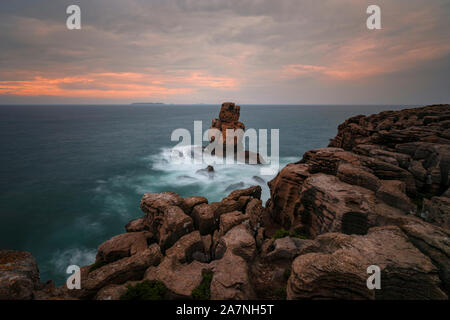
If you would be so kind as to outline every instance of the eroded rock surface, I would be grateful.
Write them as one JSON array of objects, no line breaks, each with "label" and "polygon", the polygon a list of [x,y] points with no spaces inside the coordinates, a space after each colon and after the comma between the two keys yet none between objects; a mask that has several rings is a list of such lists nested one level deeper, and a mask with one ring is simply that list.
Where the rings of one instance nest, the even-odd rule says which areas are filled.
[{"label": "eroded rock surface", "polygon": [[[136,284],[146,280],[158,281],[168,288],[168,297],[175,299],[191,299],[194,291],[203,281],[206,274],[212,274],[209,292],[212,299],[445,299],[450,295],[449,186],[450,106],[443,105],[354,117],[339,126],[338,133],[328,147],[307,151],[298,162],[286,165],[269,184],[271,197],[264,206],[261,200],[261,186],[234,191],[220,201],[209,203],[206,198],[199,196],[184,198],[173,192],[144,194],[140,206],[145,215],[129,222],[126,227],[127,233],[113,237],[99,246],[96,265],[81,267],[82,290],[67,290],[65,286],[57,288],[51,283],[40,284],[37,265],[30,253],[0,250],[0,299],[85,299],[116,300],[127,291],[127,284]],[[212,125],[220,130],[243,127],[239,120],[240,107],[227,102],[222,107],[219,118]],[[381,290],[367,289],[367,268],[374,265],[381,269]]]}]

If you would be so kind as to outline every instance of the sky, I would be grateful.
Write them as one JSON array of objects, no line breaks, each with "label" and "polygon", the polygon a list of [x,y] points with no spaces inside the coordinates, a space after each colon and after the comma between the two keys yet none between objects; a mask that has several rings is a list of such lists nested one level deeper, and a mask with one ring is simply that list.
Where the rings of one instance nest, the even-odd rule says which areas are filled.
[{"label": "sky", "polygon": [[[15,0],[0,2],[0,104],[69,104],[153,102],[192,104],[234,101],[240,104],[418,104],[450,103],[450,0],[303,0],[73,0]],[[381,9],[381,30],[370,30],[366,27],[367,7],[376,3]],[[67,7],[73,3],[81,8],[81,30],[67,30]]]}]

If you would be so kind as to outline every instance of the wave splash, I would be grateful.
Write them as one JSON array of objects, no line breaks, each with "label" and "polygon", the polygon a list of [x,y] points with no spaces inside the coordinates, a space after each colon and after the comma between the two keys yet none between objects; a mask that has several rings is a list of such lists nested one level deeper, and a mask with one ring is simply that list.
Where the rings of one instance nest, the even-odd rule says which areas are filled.
[{"label": "wave splash", "polygon": [[[260,175],[261,168],[269,165],[251,165],[243,163],[223,164],[217,163],[218,158],[211,156],[203,156],[201,163],[196,163],[193,158],[197,154],[200,158],[202,154],[202,147],[194,145],[187,146],[172,148],[164,148],[158,153],[151,156],[146,159],[151,163],[151,168],[156,174],[149,178],[145,184],[139,187],[139,191],[148,192],[174,191],[183,196],[201,195],[209,199],[209,201],[219,201],[235,189],[241,189],[256,185],[262,186],[262,200],[266,201],[270,195],[267,184],[275,175]],[[200,171],[205,168],[209,165],[214,166],[214,172],[210,175],[204,173]],[[284,167],[288,163],[293,161],[293,158],[280,158],[280,167]]]}]

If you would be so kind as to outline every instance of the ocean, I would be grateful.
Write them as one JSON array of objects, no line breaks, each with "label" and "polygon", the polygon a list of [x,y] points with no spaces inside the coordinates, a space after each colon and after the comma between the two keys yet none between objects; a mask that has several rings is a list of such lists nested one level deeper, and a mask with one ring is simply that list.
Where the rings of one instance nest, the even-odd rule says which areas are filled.
[{"label": "ocean", "polygon": [[[42,281],[53,279],[58,286],[65,282],[67,266],[74,264],[81,266],[93,263],[98,245],[113,236],[125,232],[124,226],[130,220],[143,215],[138,206],[143,193],[173,191],[184,197],[198,195],[206,196],[210,202],[220,200],[230,192],[226,189],[232,184],[241,183],[245,186],[256,185],[253,176],[259,176],[258,166],[238,164],[231,166],[218,166],[213,180],[195,173],[204,166],[187,163],[172,163],[169,150],[178,143],[170,141],[173,129],[183,128],[193,131],[195,121],[203,120],[203,131],[209,128],[212,119],[218,117],[220,105],[19,105],[12,106],[2,105],[0,111],[0,249],[23,250],[30,251],[38,261]],[[326,146],[337,133],[337,126],[349,117],[360,114],[368,115],[386,110],[399,110],[407,106],[281,105],[241,105],[241,120],[249,129],[280,129],[280,169],[288,163],[298,161],[307,150]],[[263,186],[263,200],[268,200],[269,192],[267,186]],[[273,177],[263,176],[266,182]]]}]

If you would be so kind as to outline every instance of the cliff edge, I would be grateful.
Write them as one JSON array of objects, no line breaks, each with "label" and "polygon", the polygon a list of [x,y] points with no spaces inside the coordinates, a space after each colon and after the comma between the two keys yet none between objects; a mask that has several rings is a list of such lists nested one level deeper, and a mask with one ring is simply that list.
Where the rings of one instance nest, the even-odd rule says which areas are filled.
[{"label": "cliff edge", "polygon": [[[39,275],[34,259],[25,253],[15,254],[11,251],[0,251],[0,299],[126,299],[133,295],[133,288],[145,286],[152,292],[151,298],[179,299],[447,299],[450,292],[450,193],[449,189],[450,147],[450,104],[383,112],[377,115],[352,117],[339,126],[337,136],[331,140],[329,147],[308,151],[298,162],[287,165],[269,184],[271,197],[263,207],[260,186],[234,191],[220,202],[209,203],[208,199],[199,196],[183,198],[173,192],[144,194],[140,206],[145,215],[128,223],[125,233],[114,237],[99,246],[95,264],[81,269],[81,291],[39,284]],[[367,287],[368,269],[374,266],[380,270],[381,288],[372,290]],[[237,122],[239,109],[230,104],[230,117],[223,115],[236,126],[243,127]],[[229,126],[215,121],[212,126],[222,129]]]}]

